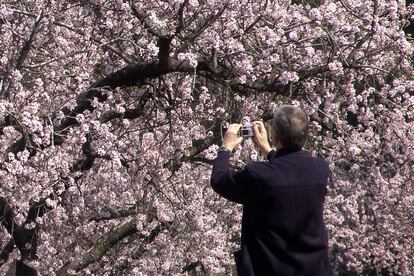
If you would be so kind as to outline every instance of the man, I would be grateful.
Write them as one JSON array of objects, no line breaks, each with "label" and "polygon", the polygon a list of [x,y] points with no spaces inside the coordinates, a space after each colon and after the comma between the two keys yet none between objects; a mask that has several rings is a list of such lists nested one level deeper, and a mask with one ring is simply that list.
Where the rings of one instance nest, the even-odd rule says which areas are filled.
[{"label": "man", "polygon": [[307,138],[309,127],[308,117],[300,107],[285,105],[275,111],[271,126],[271,135],[272,145],[278,149],[274,151],[268,141],[267,132],[262,122],[253,122],[254,141],[262,153],[266,155],[268,161],[249,163],[243,171],[235,172],[231,171],[229,163],[230,153],[244,139],[237,134],[241,124],[231,124],[225,135],[223,143],[214,162],[211,180],[212,188],[223,197],[231,201],[243,204],[242,232],[241,237],[241,250],[235,253],[237,269],[239,276],[250,275],[262,276],[278,275],[285,276],[294,275],[327,276],[333,275],[328,258],[328,240],[323,218],[323,205],[325,197],[329,168],[324,159],[312,157],[301,149]]}]

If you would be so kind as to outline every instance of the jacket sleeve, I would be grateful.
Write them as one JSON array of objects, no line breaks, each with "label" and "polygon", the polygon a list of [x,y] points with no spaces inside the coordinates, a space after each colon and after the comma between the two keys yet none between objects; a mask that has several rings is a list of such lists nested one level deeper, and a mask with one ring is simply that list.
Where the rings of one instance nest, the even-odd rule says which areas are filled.
[{"label": "jacket sleeve", "polygon": [[277,152],[273,149],[269,151],[266,157],[267,160],[269,161],[273,160],[276,156]]},{"label": "jacket sleeve", "polygon": [[211,179],[211,185],[213,190],[225,198],[231,201],[238,203],[243,204],[251,200],[254,196],[255,189],[254,180],[250,173],[248,169],[246,169],[237,172],[231,171],[229,161],[230,157],[230,153],[225,151],[219,152],[217,157],[213,164],[212,174]]}]

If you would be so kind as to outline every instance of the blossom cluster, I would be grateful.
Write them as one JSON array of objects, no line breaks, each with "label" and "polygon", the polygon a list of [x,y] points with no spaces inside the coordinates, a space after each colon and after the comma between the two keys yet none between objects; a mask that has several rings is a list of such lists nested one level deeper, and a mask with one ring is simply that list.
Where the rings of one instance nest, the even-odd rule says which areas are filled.
[{"label": "blossom cluster", "polygon": [[[61,274],[65,271],[86,275],[171,275],[192,270],[229,274],[234,264],[232,253],[239,247],[241,207],[219,198],[209,186],[212,161],[221,142],[222,129],[225,124],[239,122],[246,116],[253,120],[269,120],[274,108],[282,104],[302,105],[310,117],[312,132],[304,148],[312,154],[324,156],[331,168],[329,190],[325,206],[325,218],[329,236],[332,262],[337,272],[374,274],[378,272],[410,275],[414,269],[413,215],[414,197],[414,94],[413,43],[403,30],[413,15],[414,5],[405,7],[405,1],[369,1],[355,0],[293,1],[226,0],[122,1],[5,1],[0,7],[0,206],[0,274],[5,274],[12,262],[20,258],[43,275]],[[233,169],[240,169],[251,160],[264,160],[251,140],[247,139],[234,152],[231,163]],[[13,247],[7,246],[17,237],[26,242]]]}]

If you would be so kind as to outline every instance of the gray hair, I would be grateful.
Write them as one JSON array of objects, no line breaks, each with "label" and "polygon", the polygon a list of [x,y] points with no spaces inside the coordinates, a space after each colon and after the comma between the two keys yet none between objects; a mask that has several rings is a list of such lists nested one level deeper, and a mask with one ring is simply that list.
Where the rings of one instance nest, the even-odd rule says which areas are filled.
[{"label": "gray hair", "polygon": [[274,132],[277,136],[281,143],[283,147],[296,150],[300,150],[303,146],[307,138],[309,130],[309,121],[308,117],[302,108],[296,106],[288,105],[283,105],[275,110],[273,119],[271,125]]}]

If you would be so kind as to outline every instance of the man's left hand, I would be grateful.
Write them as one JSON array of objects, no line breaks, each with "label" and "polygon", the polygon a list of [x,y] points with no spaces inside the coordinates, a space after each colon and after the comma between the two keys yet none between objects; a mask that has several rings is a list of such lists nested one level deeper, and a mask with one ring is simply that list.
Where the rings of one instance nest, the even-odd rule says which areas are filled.
[{"label": "man's left hand", "polygon": [[231,151],[239,144],[243,141],[243,137],[239,136],[238,133],[238,132],[242,125],[240,124],[231,124],[228,129],[225,135],[223,143],[223,147],[224,147]]}]

